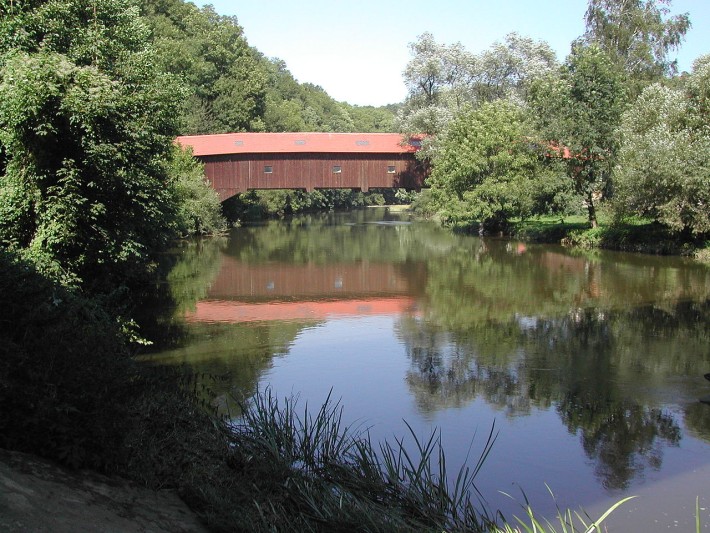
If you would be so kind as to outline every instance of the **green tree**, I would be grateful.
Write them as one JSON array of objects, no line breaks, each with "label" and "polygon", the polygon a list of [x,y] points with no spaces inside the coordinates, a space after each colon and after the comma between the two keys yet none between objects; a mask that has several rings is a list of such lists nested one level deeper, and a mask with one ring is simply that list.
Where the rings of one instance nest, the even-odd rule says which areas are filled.
[{"label": "green tree", "polygon": [[220,201],[218,194],[209,184],[205,178],[204,165],[195,159],[189,151],[174,147],[171,155],[169,171],[174,180],[173,186],[177,199],[178,208],[177,215],[177,229],[180,236],[201,235],[212,235],[226,230],[226,221],[222,215]]},{"label": "green tree", "polygon": [[710,89],[710,55],[696,59],[692,73],[685,81],[685,89],[671,89],[657,83],[646,88],[632,106],[624,113],[620,130],[622,143],[615,181],[615,208],[619,216],[636,215],[652,218],[677,231],[685,231],[695,235],[701,235],[710,232],[710,145]]},{"label": "green tree", "polygon": [[590,226],[597,227],[596,202],[611,186],[611,176],[618,148],[618,141],[616,132],[625,101],[625,92],[621,73],[600,47],[595,45],[575,47],[558,74],[539,78],[533,82],[530,94],[530,103],[535,112],[543,142],[551,147],[550,155],[563,157],[566,163],[568,175],[574,184],[575,192],[585,198]]},{"label": "green tree", "polygon": [[220,133],[238,131],[260,131],[264,129],[264,115],[266,108],[266,91],[267,73],[261,60],[261,55],[250,47],[236,18],[218,15],[211,5],[200,8],[183,0],[149,0],[141,3],[142,12],[152,31],[152,39],[157,52],[156,57],[161,69],[181,77],[190,93],[182,109],[184,121],[181,133],[188,134]]},{"label": "green tree", "polygon": [[109,284],[122,282],[145,271],[150,252],[170,238],[175,224],[175,198],[166,164],[177,128],[177,105],[183,94],[173,78],[156,70],[148,41],[148,30],[139,17],[137,8],[130,0],[51,0],[37,4],[3,2],[0,40],[0,152],[5,153],[0,170],[0,241],[4,247],[27,250],[47,269],[68,280]]},{"label": "green tree", "polygon": [[563,187],[564,183],[554,171],[541,162],[540,151],[527,141],[532,137],[532,127],[522,107],[503,100],[499,100],[461,114],[452,123],[433,162],[434,169],[429,182],[438,199],[442,214],[450,223],[458,224],[478,221],[486,228],[499,228],[506,225],[510,218],[530,215],[540,208],[538,201],[543,192]]},{"label": "green tree", "polygon": [[606,52],[614,63],[633,80],[644,83],[669,75],[675,74],[677,70],[677,61],[668,59],[669,53],[679,47],[691,25],[688,13],[668,17],[672,0],[589,0],[588,6],[585,16],[586,29],[583,39],[587,44],[596,43]]},{"label": "green tree", "polygon": [[506,35],[504,43],[496,42],[489,48],[476,57],[475,70],[472,83],[473,101],[480,103],[500,99],[512,99],[522,102],[526,101],[530,83],[532,79],[543,75],[559,67],[555,52],[548,43],[521,36],[516,33]]},{"label": "green tree", "polygon": [[412,57],[404,72],[404,80],[408,90],[408,98],[398,113],[397,122],[398,129],[407,135],[424,133],[430,135],[419,155],[424,158],[434,158],[437,150],[436,135],[444,135],[450,122],[465,108],[501,99],[524,101],[531,78],[541,75],[557,66],[555,55],[547,43],[522,37],[514,33],[507,35],[504,43],[497,42],[478,56],[466,51],[460,43],[446,45],[437,43],[431,33],[425,33],[409,46]]}]

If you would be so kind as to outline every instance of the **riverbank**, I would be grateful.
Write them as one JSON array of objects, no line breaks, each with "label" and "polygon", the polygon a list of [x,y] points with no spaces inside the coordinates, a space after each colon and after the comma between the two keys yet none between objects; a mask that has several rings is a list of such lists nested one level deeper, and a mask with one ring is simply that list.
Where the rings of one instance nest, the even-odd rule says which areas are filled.
[{"label": "riverbank", "polygon": [[[126,352],[111,320],[105,321],[94,302],[80,300],[33,275],[28,265],[3,263],[0,302],[12,320],[0,321],[0,436],[13,445],[79,467],[88,467],[130,478],[147,487],[172,487],[214,531],[258,531],[299,529],[392,531],[403,530],[462,529],[446,526],[448,520],[432,506],[460,501],[433,480],[407,478],[360,453],[368,447],[367,441],[345,439],[336,410],[323,419],[319,412],[308,415],[291,404],[279,406],[267,401],[257,408],[253,422],[235,428],[204,412],[205,405],[192,392],[202,384],[188,377],[139,364]],[[437,254],[467,268],[471,266],[471,247],[452,254],[457,236],[433,226],[429,247],[424,239],[428,231],[420,225],[347,224],[348,231],[370,234],[357,246],[334,247],[328,239],[317,240],[330,224],[313,224],[301,238],[280,245],[289,250],[301,250],[297,243],[306,243],[312,258],[327,250],[330,260],[340,264],[365,258],[374,265],[383,250],[391,257],[407,257],[413,267],[417,256],[429,262],[427,268],[410,268],[408,273],[449,271],[448,261],[435,261]],[[517,269],[508,282],[489,286],[511,286],[511,294],[532,293],[528,286],[510,283],[539,262],[507,252],[505,243],[465,239],[477,247],[486,244],[485,259],[504,258],[503,267]],[[437,315],[444,317],[442,309],[456,309],[468,331],[484,300],[477,296],[468,301],[457,297],[455,305],[440,299]],[[416,239],[416,246],[405,254],[395,254],[398,244]],[[467,291],[460,279],[481,279],[481,269],[457,279],[455,287]],[[483,331],[492,336],[497,332],[486,309]],[[374,243],[368,254],[348,255],[353,248],[364,250],[364,243]],[[621,331],[629,331],[631,322],[618,317]],[[384,242],[381,229],[392,230],[393,240]],[[506,295],[487,298],[499,308]],[[422,287],[442,285],[443,278],[422,283]],[[273,229],[264,233],[264,242],[274,243]],[[435,468],[440,457],[437,452],[420,454],[432,458]],[[502,339],[511,339],[509,328],[498,329]],[[415,456],[412,472],[421,472]],[[249,344],[240,332],[238,344]],[[635,324],[643,317],[637,313],[631,318]],[[561,322],[561,326],[574,328],[575,323]],[[387,283],[391,283],[391,271],[385,271]],[[678,314],[677,324],[689,323]],[[619,288],[634,277],[631,272]],[[678,346],[678,352],[688,352],[685,346]],[[350,410],[354,400],[344,400]],[[549,404],[551,395],[540,399]],[[388,472],[393,480],[380,477]],[[562,492],[575,495],[572,488]],[[426,516],[418,515],[424,507]]]},{"label": "riverbank", "polygon": [[171,533],[191,532],[200,533],[208,531],[198,518],[172,490],[153,491],[121,478],[104,476],[88,470],[74,471],[50,461],[32,455],[0,449],[0,530],[9,533],[22,532],[73,533],[79,531],[140,533],[138,532]]},{"label": "riverbank", "polygon": [[[327,403],[312,413],[297,409],[294,400],[282,405],[269,395],[258,395],[237,425],[210,412],[203,386],[191,374],[137,363],[117,321],[101,307],[101,302],[58,287],[17,257],[0,252],[0,307],[9,319],[0,320],[0,448],[31,455],[8,455],[15,467],[6,472],[2,486],[12,487],[2,513],[13,528],[61,530],[63,516],[70,515],[80,531],[85,516],[76,514],[73,501],[95,501],[94,493],[82,493],[66,502],[58,497],[56,512],[32,513],[33,508],[42,506],[42,494],[66,494],[73,483],[78,490],[95,475],[86,471],[124,478],[148,489],[173,489],[210,531],[371,531],[478,530],[483,517],[467,496],[473,488],[471,475],[466,472],[453,492],[445,480],[439,483],[441,451],[436,440],[422,443],[421,454],[404,463],[399,446],[374,447],[366,436],[351,431],[341,423],[339,404]],[[132,508],[106,480],[98,492],[119,498],[104,511],[114,517],[114,506],[123,506],[123,517],[141,531],[142,508]],[[56,486],[24,475],[39,470],[48,472],[45,478],[62,478]],[[37,456],[75,470],[55,470]]]},{"label": "riverbank", "polygon": [[584,217],[572,217],[566,220],[554,219],[549,217],[516,222],[511,230],[511,236],[528,242],[547,243],[558,243],[566,246],[584,249],[603,249],[659,255],[677,255],[693,257],[704,262],[710,262],[710,241],[703,238],[670,231],[665,226],[647,221],[638,221],[634,223],[611,223],[602,219],[598,228],[590,228]]},{"label": "riverbank", "polygon": [[[598,228],[590,228],[585,216],[554,217],[550,216],[524,220],[514,220],[502,234],[512,238],[532,243],[547,244],[562,244],[563,246],[588,250],[601,249],[657,255],[674,255],[692,257],[704,263],[710,263],[710,240],[703,236],[696,236],[672,231],[660,224],[651,221],[641,220],[625,223],[614,223],[601,215]],[[453,231],[475,234],[479,233],[479,226],[452,227]],[[414,209],[413,214],[419,214]]]}]

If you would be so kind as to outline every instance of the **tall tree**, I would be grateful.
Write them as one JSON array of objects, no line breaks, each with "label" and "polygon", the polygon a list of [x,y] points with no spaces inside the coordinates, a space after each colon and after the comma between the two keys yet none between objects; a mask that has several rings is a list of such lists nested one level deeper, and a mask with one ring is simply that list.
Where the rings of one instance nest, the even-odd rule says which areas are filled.
[{"label": "tall tree", "polygon": [[590,226],[597,227],[596,201],[603,196],[611,184],[611,176],[618,148],[618,141],[616,133],[625,100],[625,91],[621,74],[607,54],[597,45],[584,46],[578,45],[573,50],[558,74],[539,78],[531,86],[530,101],[538,121],[543,143],[551,143],[551,155],[561,155],[566,163],[568,175],[573,182],[577,193],[585,198]]},{"label": "tall tree", "polygon": [[476,69],[472,76],[472,95],[474,101],[480,103],[505,98],[517,100],[523,103],[526,99],[531,80],[547,73],[559,67],[554,50],[545,41],[536,41],[531,38],[522,36],[516,33],[506,35],[504,42],[496,42],[489,48],[477,56],[475,64]]},{"label": "tall tree", "polygon": [[183,93],[173,77],[158,72],[149,44],[148,28],[141,21],[137,7],[131,0],[50,0],[42,2],[2,2],[0,32],[0,152],[5,152],[0,169],[0,245],[29,251],[37,261],[66,280],[96,280],[100,283],[120,282],[145,270],[150,251],[165,242],[174,226],[175,204],[167,163],[177,127],[178,103]]},{"label": "tall tree", "polygon": [[669,53],[679,47],[691,25],[688,13],[669,16],[672,0],[589,0],[588,8],[585,15],[586,30],[583,39],[587,44],[596,43],[605,51],[616,64],[634,80],[645,82],[653,81],[663,76],[675,74],[677,70],[677,61],[669,59]]},{"label": "tall tree", "polygon": [[[425,133],[431,136],[445,133],[448,125],[460,111],[470,106],[477,106],[500,99],[509,99],[524,102],[531,78],[541,75],[557,67],[556,56],[547,43],[520,36],[514,33],[508,35],[503,43],[496,42],[488,49],[477,55],[466,51],[460,43],[450,45],[438,44],[430,33],[425,33],[409,46],[413,56],[404,72],[405,83],[408,88],[408,97],[398,115],[399,129],[405,133]],[[434,137],[430,137],[420,154],[425,157],[433,157],[437,151]]]},{"label": "tall tree", "polygon": [[548,208],[549,201],[565,188],[566,182],[542,160],[536,147],[525,140],[533,136],[532,125],[523,107],[504,100],[497,100],[460,114],[452,122],[441,144],[441,148],[433,162],[434,169],[429,180],[433,194],[438,201],[443,218],[453,224],[469,224],[479,221],[482,230],[504,229],[511,217],[525,217]]},{"label": "tall tree", "polygon": [[622,140],[619,165],[615,182],[615,208],[620,215],[636,215],[653,218],[674,230],[699,235],[710,233],[710,112],[710,56],[703,56],[694,63],[693,72],[684,81],[685,89],[672,89],[656,83],[646,88],[630,108],[624,113],[620,133]]},{"label": "tall tree", "polygon": [[181,133],[194,134],[239,131],[259,131],[264,129],[267,73],[260,59],[260,55],[249,46],[236,17],[219,16],[211,5],[200,8],[183,0],[147,0],[141,3],[142,12],[152,31],[152,40],[157,51],[156,58],[161,68],[182,78],[190,93],[183,108],[184,123]]}]

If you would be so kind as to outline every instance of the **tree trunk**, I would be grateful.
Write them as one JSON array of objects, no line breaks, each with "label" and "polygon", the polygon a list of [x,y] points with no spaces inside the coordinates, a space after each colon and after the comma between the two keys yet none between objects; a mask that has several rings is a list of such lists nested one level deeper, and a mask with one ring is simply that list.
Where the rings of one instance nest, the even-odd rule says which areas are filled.
[{"label": "tree trunk", "polygon": [[597,228],[598,224],[596,215],[596,211],[593,198],[593,193],[589,191],[587,197],[588,218],[591,228]]}]

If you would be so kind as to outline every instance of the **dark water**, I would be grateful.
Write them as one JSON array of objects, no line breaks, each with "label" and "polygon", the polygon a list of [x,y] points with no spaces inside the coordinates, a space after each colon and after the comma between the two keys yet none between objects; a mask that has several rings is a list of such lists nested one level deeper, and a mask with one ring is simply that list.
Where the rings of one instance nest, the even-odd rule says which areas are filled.
[{"label": "dark water", "polygon": [[698,401],[710,393],[704,373],[710,372],[710,268],[682,259],[614,253],[572,251],[557,247],[454,235],[431,224],[407,222],[407,217],[376,208],[351,213],[308,217],[235,229],[228,238],[186,246],[169,277],[171,292],[180,304],[174,320],[184,335],[182,345],[156,355],[159,361],[190,364],[198,370],[229,378],[213,385],[224,401],[229,395],[248,396],[269,385],[280,396],[296,394],[313,406],[324,400],[330,391],[343,402],[346,420],[367,427],[374,439],[398,439],[408,434],[404,420],[423,438],[440,429],[450,468],[476,460],[493,424],[499,436],[477,482],[492,509],[502,509],[506,515],[521,514],[520,506],[502,491],[523,502],[522,490],[539,513],[554,516],[556,503],[598,515],[624,495],[640,495],[617,511],[608,523],[611,531],[694,531],[695,501],[698,496],[703,523],[710,525],[710,406]]}]

